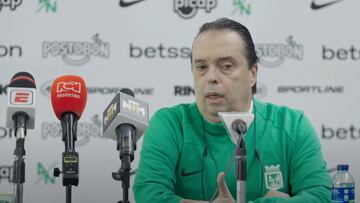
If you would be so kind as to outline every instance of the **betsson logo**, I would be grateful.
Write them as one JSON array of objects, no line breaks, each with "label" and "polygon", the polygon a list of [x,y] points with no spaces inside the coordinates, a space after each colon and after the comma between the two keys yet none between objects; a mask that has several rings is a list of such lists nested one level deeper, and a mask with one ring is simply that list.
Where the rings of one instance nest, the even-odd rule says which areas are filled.
[{"label": "betsson logo", "polygon": [[328,61],[333,60],[348,61],[346,60],[356,61],[360,60],[360,49],[357,48],[352,45],[348,48],[330,48],[324,45],[322,47],[322,59],[324,60],[328,60]]},{"label": "betsson logo", "polygon": [[161,42],[158,46],[154,47],[150,46],[145,47],[141,47],[133,44],[134,43],[130,43],[129,51],[130,53],[130,58],[142,58],[142,57],[150,59],[156,58],[165,59],[174,59],[178,58],[185,59],[189,59],[191,55],[191,49],[188,47],[180,47],[168,46],[170,47],[164,46]]},{"label": "betsson logo", "polygon": [[326,126],[323,123],[321,132],[322,138],[322,139],[327,140],[335,139],[342,140],[348,140],[346,139],[356,140],[360,139],[360,128],[357,128],[352,124],[351,123],[349,127],[332,127]]}]

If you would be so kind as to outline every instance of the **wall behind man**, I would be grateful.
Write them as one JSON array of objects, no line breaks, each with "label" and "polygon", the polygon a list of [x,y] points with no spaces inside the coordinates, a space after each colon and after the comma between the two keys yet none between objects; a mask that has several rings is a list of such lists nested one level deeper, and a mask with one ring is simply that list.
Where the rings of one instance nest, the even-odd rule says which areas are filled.
[{"label": "wall behind man", "polygon": [[[13,75],[19,71],[29,71],[35,78],[39,92],[37,96],[36,129],[28,131],[26,142],[26,179],[24,194],[25,202],[64,202],[65,192],[60,179],[55,179],[52,174],[53,167],[61,167],[61,154],[64,150],[59,122],[54,115],[50,101],[50,84],[54,78],[67,74],[79,75],[84,78],[89,89],[87,106],[79,124],[79,134],[76,148],[80,155],[80,185],[73,189],[73,202],[116,202],[122,198],[121,183],[113,180],[110,173],[119,170],[120,164],[115,142],[102,137],[102,112],[118,90],[124,87],[134,89],[137,98],[149,102],[151,115],[160,108],[194,100],[193,86],[189,56],[193,39],[200,25],[220,17],[229,17],[246,25],[252,34],[260,59],[258,99],[303,110],[310,119],[318,133],[329,168],[334,168],[337,163],[348,163],[356,181],[360,182],[360,163],[357,156],[360,136],[360,123],[358,118],[360,98],[358,88],[359,62],[360,58],[359,29],[356,25],[360,3],[355,0],[344,0],[321,8],[331,0],[287,1],[283,0],[265,1],[239,0],[230,1],[210,0],[139,0],[92,1],[46,0],[42,1],[0,0],[0,194],[11,194],[13,188],[9,181],[15,143],[14,133],[5,127],[6,105],[6,86]],[[140,139],[132,167],[137,168],[142,139]],[[131,191],[130,199],[133,203],[133,195]],[[360,189],[355,192],[360,196]]]}]

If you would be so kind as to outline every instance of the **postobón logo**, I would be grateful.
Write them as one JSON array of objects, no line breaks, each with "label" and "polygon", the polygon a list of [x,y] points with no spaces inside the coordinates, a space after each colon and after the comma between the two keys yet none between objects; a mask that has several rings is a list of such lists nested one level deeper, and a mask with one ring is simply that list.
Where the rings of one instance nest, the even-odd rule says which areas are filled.
[{"label": "postob\u00f3n logo", "polygon": [[348,48],[330,48],[323,45],[322,48],[322,59],[324,60],[328,60],[328,61],[336,59],[342,61],[350,60],[351,61],[356,61],[360,60],[360,49],[355,47],[352,45]]},{"label": "postob\u00f3n logo", "polygon": [[11,46],[4,45],[0,45],[0,57],[21,57],[22,55],[22,47],[18,45],[9,45]]},{"label": "postob\u00f3n logo", "polygon": [[261,64],[268,67],[277,67],[284,63],[284,62],[286,58],[290,59],[299,60],[299,61],[303,59],[304,53],[304,46],[295,42],[292,36],[289,36],[286,40],[286,44],[280,44],[260,43],[255,45],[256,52]]},{"label": "postob\u00f3n logo", "polygon": [[336,139],[343,140],[349,139],[353,140],[357,140],[360,139],[360,128],[354,127],[353,123],[348,126],[350,127],[333,127],[325,126],[325,124],[322,125],[321,134],[323,139],[326,140]]},{"label": "postob\u00f3n logo", "polygon": [[239,13],[242,15],[244,14],[249,15],[251,14],[251,4],[250,4],[244,1],[247,1],[245,0],[233,0],[233,4],[235,8],[233,12],[232,13],[232,14]]},{"label": "postob\u00f3n logo", "polygon": [[174,12],[178,14],[181,18],[185,19],[189,19],[195,16],[197,12],[198,9],[204,9],[206,13],[210,13],[217,5],[217,0],[174,0]]},{"label": "postob\u00f3n logo", "polygon": [[195,91],[193,87],[188,85],[178,85],[174,86],[174,96],[191,96],[195,95]]},{"label": "postob\u00f3n logo", "polygon": [[[103,138],[102,133],[102,120],[98,117],[100,116],[96,114],[91,118],[91,122],[79,122],[77,128],[77,139],[76,146],[83,146],[89,142],[91,138]],[[49,138],[57,139],[62,136],[62,131],[60,123],[56,122],[44,122],[41,126],[41,138],[42,140],[51,139]]]},{"label": "postob\u00f3n logo", "polygon": [[23,0],[0,0],[0,12],[1,12],[3,7],[9,7],[11,11],[14,11],[17,7],[21,5],[22,1]]},{"label": "postob\u00f3n logo", "polygon": [[20,90],[12,90],[10,93],[10,104],[17,105],[32,105],[33,103],[33,93],[32,91]]},{"label": "postob\u00f3n logo", "polygon": [[61,56],[63,60],[67,63],[71,65],[81,65],[85,64],[91,60],[91,56],[96,56],[102,58],[109,58],[110,54],[110,42],[104,42],[100,38],[98,33],[92,37],[92,42],[70,41],[44,41],[42,45],[42,53],[44,58],[46,58],[50,55],[56,57]]},{"label": "postob\u00f3n logo", "polygon": [[[103,95],[107,95],[111,94],[112,95],[120,92],[120,90],[126,88],[124,87],[101,87],[91,86],[87,86],[87,93],[88,95],[95,94]],[[136,87],[132,88],[129,89],[132,89],[135,95],[149,95],[147,96],[153,95],[155,90],[154,88],[144,87]],[[52,81],[50,80],[45,82],[41,85],[40,90],[41,94],[46,97],[50,97],[51,93],[51,89]],[[1,88],[2,86],[0,84],[0,95],[1,93]]]},{"label": "postob\u00f3n logo", "polygon": [[45,184],[55,184],[56,182],[56,181],[55,177],[54,177],[52,172],[56,165],[56,163],[51,164],[49,167],[45,167],[43,163],[39,162],[37,164],[37,176],[39,177],[36,182],[36,184],[38,184],[42,182]]},{"label": "postob\u00f3n logo", "polygon": [[9,166],[4,165],[0,166],[0,182],[1,184],[2,180],[8,180],[8,182],[14,182],[12,181],[13,175],[13,166]]},{"label": "postob\u00f3n logo", "polygon": [[139,58],[143,57],[151,59],[153,58],[166,59],[177,59],[175,58],[189,59],[191,55],[191,50],[189,47],[185,47],[165,46],[160,43],[159,46],[152,46],[142,47],[134,45],[131,42],[130,47],[130,58]]}]

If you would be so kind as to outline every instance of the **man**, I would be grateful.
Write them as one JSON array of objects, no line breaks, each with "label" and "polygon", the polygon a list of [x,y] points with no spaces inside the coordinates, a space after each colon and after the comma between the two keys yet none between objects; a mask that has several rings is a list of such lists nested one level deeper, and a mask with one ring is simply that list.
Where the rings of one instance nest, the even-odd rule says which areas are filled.
[{"label": "man", "polygon": [[[280,202],[299,203],[330,202],[330,178],[328,174],[316,133],[309,121],[302,112],[283,107],[263,103],[252,98],[256,88],[256,83],[258,67],[258,60],[250,33],[246,27],[230,19],[223,18],[203,25],[193,43],[191,63],[195,89],[196,103],[179,105],[159,110],[153,117],[145,134],[141,154],[140,162],[133,189],[136,203],[152,203],[159,202],[164,203],[219,202],[233,202],[236,195],[236,185],[235,166],[231,162],[235,147],[219,117],[218,112],[251,112],[255,115],[255,119],[250,126],[245,137],[245,143],[247,151],[247,189],[246,193],[247,201],[256,203],[265,202]],[[230,162],[230,170],[226,169]]]}]

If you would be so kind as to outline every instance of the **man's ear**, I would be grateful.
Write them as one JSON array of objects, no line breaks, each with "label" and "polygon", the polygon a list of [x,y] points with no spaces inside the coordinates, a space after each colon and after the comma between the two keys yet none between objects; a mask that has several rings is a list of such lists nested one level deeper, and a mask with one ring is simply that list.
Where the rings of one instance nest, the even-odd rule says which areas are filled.
[{"label": "man's ear", "polygon": [[251,81],[251,85],[254,86],[257,80],[258,67],[258,63],[257,63],[253,65],[250,70]]}]

